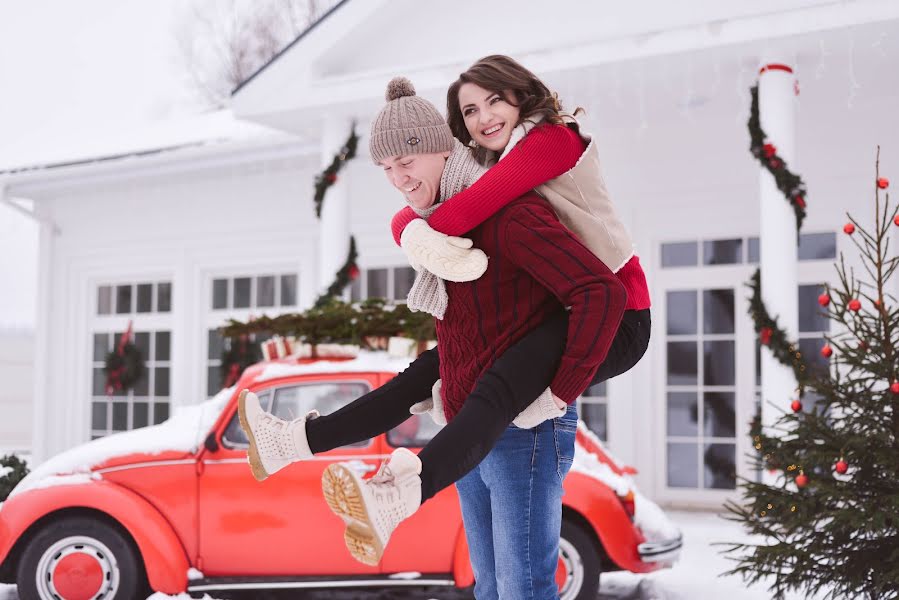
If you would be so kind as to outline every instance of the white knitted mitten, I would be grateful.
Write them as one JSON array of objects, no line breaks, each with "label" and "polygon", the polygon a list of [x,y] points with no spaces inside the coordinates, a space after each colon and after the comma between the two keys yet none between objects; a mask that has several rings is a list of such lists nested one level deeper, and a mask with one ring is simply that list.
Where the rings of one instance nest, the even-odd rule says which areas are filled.
[{"label": "white knitted mitten", "polygon": [[472,248],[472,239],[449,236],[433,230],[424,219],[415,219],[408,224],[401,235],[401,245],[411,265],[419,271],[423,268],[448,281],[463,282],[476,280],[486,271],[488,259],[482,250]]},{"label": "white knitted mitten", "polygon": [[429,414],[433,421],[438,425],[443,426],[447,424],[442,399],[440,393],[442,382],[438,379],[432,387],[432,396],[430,399],[416,403],[410,409],[410,414]]},{"label": "white knitted mitten", "polygon": [[561,408],[557,407],[550,389],[548,387],[536,400],[527,407],[513,420],[513,424],[522,429],[530,429],[535,427],[547,420],[563,416],[566,412],[568,408]]}]

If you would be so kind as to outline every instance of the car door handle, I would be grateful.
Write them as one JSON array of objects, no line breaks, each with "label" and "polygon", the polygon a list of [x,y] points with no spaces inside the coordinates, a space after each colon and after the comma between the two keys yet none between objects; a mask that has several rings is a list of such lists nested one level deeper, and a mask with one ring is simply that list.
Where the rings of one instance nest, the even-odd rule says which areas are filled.
[{"label": "car door handle", "polygon": [[344,461],[344,464],[361,476],[366,474],[377,469],[377,466],[358,459],[354,459],[356,460]]}]

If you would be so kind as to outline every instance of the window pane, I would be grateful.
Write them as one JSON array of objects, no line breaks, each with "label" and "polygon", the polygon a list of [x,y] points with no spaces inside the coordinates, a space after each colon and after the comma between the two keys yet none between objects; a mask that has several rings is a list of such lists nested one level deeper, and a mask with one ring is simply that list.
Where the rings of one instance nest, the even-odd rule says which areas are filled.
[{"label": "window pane", "polygon": [[132,312],[132,285],[121,285],[116,287],[116,314],[126,314]]},{"label": "window pane", "polygon": [[716,489],[735,489],[735,444],[706,444],[704,455],[704,487]]},{"label": "window pane", "polygon": [[705,341],[704,346],[704,385],[730,386],[735,384],[735,341]]},{"label": "window pane", "polygon": [[171,305],[172,283],[164,282],[157,285],[157,312],[163,313],[171,311]]},{"label": "window pane", "polygon": [[107,408],[108,404],[105,402],[93,402],[92,405],[91,428],[94,430],[107,430]]},{"label": "window pane", "polygon": [[443,427],[435,424],[431,418],[424,415],[412,415],[411,417],[399,425],[388,431],[387,436],[388,443],[393,447],[424,447]]},{"label": "window pane", "polygon": [[698,310],[697,291],[669,291],[666,295],[667,321],[667,333],[670,335],[693,334],[697,333]]},{"label": "window pane", "polygon": [[295,306],[297,303],[297,275],[281,275],[281,306]]},{"label": "window pane", "polygon": [[832,259],[836,258],[836,234],[833,232],[817,233],[800,234],[798,250],[798,260],[804,260]]},{"label": "window pane", "polygon": [[126,431],[128,428],[128,421],[127,417],[128,405],[124,402],[114,402],[112,405],[112,431]]},{"label": "window pane", "polygon": [[600,440],[607,441],[607,428],[608,424],[607,413],[607,406],[605,403],[589,402],[583,402],[579,404],[582,419],[590,430],[594,432]]},{"label": "window pane", "polygon": [[667,375],[668,384],[673,385],[695,385],[698,380],[697,342],[668,342],[667,347]]},{"label": "window pane", "polygon": [[[271,413],[283,419],[292,420],[306,414],[310,409],[316,409],[322,414],[330,414],[368,392],[370,387],[366,384],[359,382],[335,382],[329,383],[307,384],[281,388],[276,390]],[[369,439],[352,445],[357,446],[364,446],[369,444]]]},{"label": "window pane", "polygon": [[146,427],[149,423],[149,405],[145,402],[135,402],[132,407],[133,411],[133,428],[137,428]]},{"label": "window pane", "polygon": [[386,298],[388,293],[387,286],[387,268],[382,268],[380,269],[371,269],[367,271],[367,281],[368,285],[367,294],[367,298]]},{"label": "window pane", "polygon": [[705,392],[703,406],[703,431],[706,436],[717,437],[735,437],[735,394],[731,392]]},{"label": "window pane", "polygon": [[153,420],[154,424],[158,424],[168,420],[169,416],[169,402],[163,403],[154,403],[154,416]]},{"label": "window pane", "polygon": [[155,360],[160,361],[169,361],[171,354],[171,333],[168,331],[156,331],[155,350]]},{"label": "window pane", "polygon": [[150,347],[150,332],[135,332],[132,340],[136,347],[141,352],[142,358],[145,361],[151,360]]},{"label": "window pane", "polygon": [[351,281],[350,288],[350,302],[358,302],[362,300],[361,285],[361,277],[357,277],[357,278]]},{"label": "window pane", "polygon": [[98,297],[97,310],[98,314],[112,314],[112,290],[111,286],[100,286],[98,289]]},{"label": "window pane", "polygon": [[706,265],[731,264],[738,264],[742,262],[742,249],[743,239],[712,240],[703,242],[703,263]]},{"label": "window pane", "polygon": [[735,333],[734,289],[729,289],[703,290],[703,309],[704,333],[720,334]]},{"label": "window pane", "polygon": [[662,265],[664,267],[696,266],[698,261],[698,242],[682,242],[680,243],[666,243],[661,245]]},{"label": "window pane", "polygon": [[607,395],[606,382],[604,381],[597,384],[589,386],[583,393],[582,396],[587,397],[606,397]]},{"label": "window pane", "polygon": [[154,396],[159,397],[166,397],[170,395],[169,372],[170,371],[169,367],[156,367],[154,370]]},{"label": "window pane", "polygon": [[261,276],[257,278],[257,300],[256,305],[260,307],[271,307],[275,305],[275,276]]},{"label": "window pane", "polygon": [[394,270],[394,294],[393,298],[396,300],[404,301],[407,297],[416,277],[416,271],[411,267],[399,267]]},{"label": "window pane", "polygon": [[150,395],[149,390],[149,375],[148,370],[146,367],[143,374],[136,382],[133,388],[133,392],[134,396],[138,396],[145,397]]},{"label": "window pane", "polygon": [[677,443],[673,442],[667,444],[667,481],[669,487],[684,487],[693,488],[698,487],[698,468],[697,443]]},{"label": "window pane", "polygon": [[246,308],[250,307],[251,295],[251,278],[246,277],[242,278],[234,278],[234,302],[233,306],[236,308]]},{"label": "window pane", "polygon": [[829,320],[826,315],[826,309],[822,308],[818,303],[818,296],[825,292],[825,287],[822,285],[799,285],[798,290],[799,332],[820,332],[829,330]]},{"label": "window pane", "polygon": [[215,279],[212,283],[212,309],[223,309],[228,307],[228,279]]},{"label": "window pane", "polygon": [[800,338],[799,343],[799,349],[806,364],[813,374],[820,375],[826,375],[829,367],[829,360],[821,355],[820,350],[825,344],[825,340],[822,336],[821,338]]},{"label": "window pane", "polygon": [[137,284],[137,313],[145,313],[152,312],[152,284]]},{"label": "window pane", "polygon": [[750,237],[747,241],[747,261],[750,263],[759,263],[759,256],[760,252],[759,247],[759,237]]},{"label": "window pane", "polygon": [[218,329],[210,329],[208,332],[208,347],[207,358],[210,360],[217,360],[221,359],[224,348],[224,339]]},{"label": "window pane", "polygon": [[93,334],[93,360],[96,361],[101,362],[105,361],[106,355],[109,351],[109,341],[110,337],[108,333]]},{"label": "window pane", "polygon": [[222,381],[221,368],[218,366],[207,366],[207,396],[214,396],[222,387]]},{"label": "window pane", "polygon": [[95,396],[103,396],[106,394],[105,387],[106,377],[103,368],[94,368],[92,375],[92,394]]},{"label": "window pane", "polygon": [[667,435],[672,436],[696,436],[698,432],[698,398],[696,392],[668,392],[667,397]]}]

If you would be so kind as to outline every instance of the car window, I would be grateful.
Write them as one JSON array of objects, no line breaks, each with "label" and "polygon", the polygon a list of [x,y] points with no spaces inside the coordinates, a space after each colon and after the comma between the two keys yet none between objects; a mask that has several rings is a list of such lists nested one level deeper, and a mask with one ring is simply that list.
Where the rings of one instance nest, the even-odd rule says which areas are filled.
[{"label": "car window", "polygon": [[427,415],[413,415],[401,424],[389,431],[387,438],[390,445],[394,447],[423,447],[441,430],[442,426],[438,425]]},{"label": "car window", "polygon": [[[333,381],[327,382],[307,383],[277,388],[258,393],[263,408],[278,417],[289,421],[305,415],[311,410],[318,410],[323,416],[332,413],[370,391],[370,385],[363,381]],[[228,447],[248,447],[248,441],[239,423],[239,418],[236,411],[222,439]],[[368,445],[371,440],[365,440],[348,446],[349,447],[359,447]]]}]

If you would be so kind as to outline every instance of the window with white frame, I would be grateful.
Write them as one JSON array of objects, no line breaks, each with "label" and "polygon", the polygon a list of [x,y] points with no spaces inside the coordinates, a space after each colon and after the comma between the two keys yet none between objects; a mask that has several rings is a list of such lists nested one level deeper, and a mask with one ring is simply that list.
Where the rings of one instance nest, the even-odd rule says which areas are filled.
[{"label": "window with white frame", "polygon": [[[170,281],[102,283],[95,288],[96,301],[94,315],[91,320],[91,373],[90,437],[94,439],[116,432],[134,429],[160,423],[168,419],[170,412],[171,378],[172,285]],[[107,390],[104,367],[107,354],[118,348],[129,321],[132,325],[132,341],[141,353],[145,368],[143,375],[130,390]]]},{"label": "window with white frame", "polygon": [[[230,319],[245,321],[263,314],[271,316],[298,311],[298,274],[279,269],[268,269],[265,273],[257,275],[235,274],[224,276],[214,276],[209,279],[207,312],[208,318],[204,334],[206,345],[206,393],[210,398],[221,389],[224,379],[221,370],[223,352],[230,349],[231,341],[221,335],[218,329]],[[253,335],[249,341],[257,346],[269,336]]]},{"label": "window with white frame", "polygon": [[416,273],[411,266],[395,266],[391,267],[370,268],[361,270],[360,275],[352,283],[350,287],[350,298],[352,302],[361,301],[372,298],[383,298],[392,302],[405,302],[409,292],[414,282]]},{"label": "window with white frame", "polygon": [[596,436],[603,442],[608,441],[608,406],[607,381],[590,386],[585,390],[577,402],[579,417]]}]

